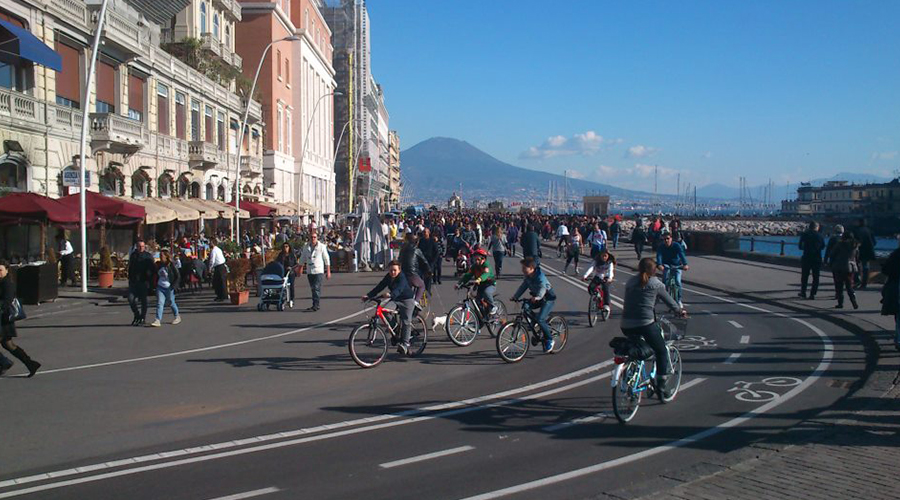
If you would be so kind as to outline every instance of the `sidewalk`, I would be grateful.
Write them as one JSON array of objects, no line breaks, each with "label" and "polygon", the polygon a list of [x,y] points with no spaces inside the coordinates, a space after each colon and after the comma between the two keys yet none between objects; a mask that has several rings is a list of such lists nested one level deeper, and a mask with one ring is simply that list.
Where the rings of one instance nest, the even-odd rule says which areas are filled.
[{"label": "sidewalk", "polygon": [[57,299],[51,302],[46,302],[36,305],[25,305],[25,309],[29,319],[37,319],[43,317],[61,314],[90,305],[98,305],[126,300],[128,289],[127,281],[121,280],[115,282],[112,288],[105,289],[89,286],[87,293],[82,293],[80,287],[60,287],[57,295]]},{"label": "sidewalk", "polygon": [[[856,336],[866,349],[870,374],[845,400],[768,442],[760,442],[722,462],[698,468],[695,473],[680,474],[676,477],[665,476],[651,482],[656,488],[626,489],[608,494],[603,498],[690,499],[779,499],[838,498],[883,499],[900,497],[900,409],[900,355],[893,346],[893,317],[880,316],[880,284],[857,293],[860,309],[855,312],[847,301],[843,310],[835,310],[834,288],[830,273],[823,273],[817,300],[811,301],[798,298],[800,270],[792,267],[716,256],[688,255],[690,270],[683,276],[686,286],[709,287],[771,303],[803,313],[808,312],[841,325]],[[621,266],[634,269],[636,261],[631,245],[620,245],[617,255]],[[643,497],[649,491],[657,492]]]}]

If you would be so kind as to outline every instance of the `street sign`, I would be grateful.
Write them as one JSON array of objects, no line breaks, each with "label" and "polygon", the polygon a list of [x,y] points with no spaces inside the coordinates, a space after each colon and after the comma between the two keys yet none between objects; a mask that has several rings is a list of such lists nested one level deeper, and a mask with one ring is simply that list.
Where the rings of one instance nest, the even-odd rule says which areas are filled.
[{"label": "street sign", "polygon": [[[62,174],[63,186],[68,187],[80,187],[80,170],[63,170]],[[87,170],[85,180],[85,186],[86,188],[91,186],[91,174]]]},{"label": "street sign", "polygon": [[359,157],[359,172],[371,172],[371,157]]}]

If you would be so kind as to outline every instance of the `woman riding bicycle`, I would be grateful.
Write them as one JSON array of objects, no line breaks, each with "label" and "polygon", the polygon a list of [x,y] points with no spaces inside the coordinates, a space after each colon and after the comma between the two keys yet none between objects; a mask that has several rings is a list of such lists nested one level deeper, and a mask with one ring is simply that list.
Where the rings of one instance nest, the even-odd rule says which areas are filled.
[{"label": "woman riding bicycle", "polygon": [[613,281],[615,273],[616,258],[604,248],[597,256],[594,260],[592,265],[586,272],[582,279],[586,282],[593,273],[588,289],[591,295],[598,293],[598,288],[602,295],[605,313],[608,315],[610,311],[609,300],[609,283]]},{"label": "woman riding bicycle", "polygon": [[632,340],[642,339],[654,350],[656,361],[657,387],[665,388],[671,369],[665,340],[660,327],[656,322],[655,307],[657,300],[661,299],[672,311],[681,317],[686,317],[686,312],[667,293],[663,284],[656,276],[657,266],[653,259],[645,258],[640,261],[638,269],[639,273],[628,280],[625,285],[624,308],[621,324],[622,332]]},{"label": "woman riding bicycle", "polygon": [[401,269],[400,261],[394,260],[388,264],[388,272],[375,288],[370,291],[367,295],[362,297],[363,302],[373,300],[383,289],[388,288],[390,292],[390,300],[396,304],[400,321],[401,333],[401,340],[397,350],[402,354],[408,354],[410,346],[411,324],[415,306],[414,293]]}]

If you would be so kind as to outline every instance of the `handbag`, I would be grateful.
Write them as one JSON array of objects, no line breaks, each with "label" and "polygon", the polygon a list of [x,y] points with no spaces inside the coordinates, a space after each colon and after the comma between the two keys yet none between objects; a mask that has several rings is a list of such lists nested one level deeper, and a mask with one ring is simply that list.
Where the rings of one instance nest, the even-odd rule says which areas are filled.
[{"label": "handbag", "polygon": [[10,322],[14,322],[23,320],[27,318],[27,316],[18,298],[14,298],[11,303],[11,309],[9,313],[9,318]]}]

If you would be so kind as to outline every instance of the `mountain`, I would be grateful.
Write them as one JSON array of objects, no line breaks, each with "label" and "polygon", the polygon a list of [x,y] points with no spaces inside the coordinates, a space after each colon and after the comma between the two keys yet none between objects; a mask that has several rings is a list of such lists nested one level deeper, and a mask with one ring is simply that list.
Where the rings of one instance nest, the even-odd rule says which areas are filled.
[{"label": "mountain", "polygon": [[[814,186],[818,186],[830,181],[846,181],[857,184],[868,183],[880,183],[889,182],[893,179],[872,174],[849,172],[842,172],[828,178],[819,178],[808,181]],[[697,189],[697,198],[710,198],[722,200],[740,199],[740,188],[717,183],[713,183]],[[799,183],[794,183],[787,185],[774,185],[774,200],[782,200],[787,192],[791,198],[795,197]],[[765,185],[747,187],[751,197],[760,197],[764,194]]]},{"label": "mountain", "polygon": [[[415,145],[401,153],[405,200],[443,204],[453,193],[462,191],[461,196],[466,200],[479,200],[486,202],[495,200],[510,201],[532,201],[546,202],[551,181],[555,181],[561,190],[565,183],[564,176],[522,168],[505,163],[495,158],[464,141],[450,138],[431,138]],[[571,198],[578,198],[587,193],[607,194],[620,197],[637,198],[653,197],[652,194],[627,190],[604,184],[569,178],[568,188]]]}]

